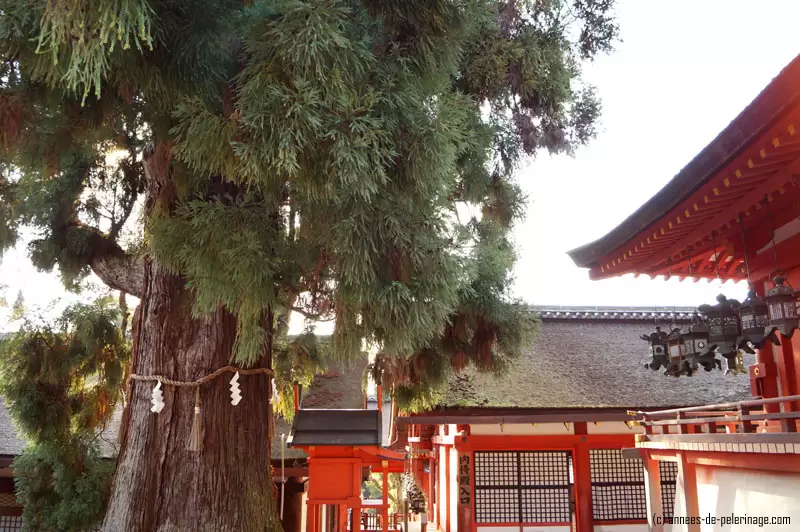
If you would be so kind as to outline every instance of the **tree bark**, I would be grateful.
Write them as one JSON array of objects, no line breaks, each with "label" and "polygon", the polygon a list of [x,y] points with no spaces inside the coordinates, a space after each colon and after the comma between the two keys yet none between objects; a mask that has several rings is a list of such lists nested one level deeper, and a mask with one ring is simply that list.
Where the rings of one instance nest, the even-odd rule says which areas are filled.
[{"label": "tree bark", "polygon": [[[107,532],[206,531],[222,532],[279,531],[280,525],[276,512],[270,468],[269,407],[271,384],[265,374],[242,376],[240,382],[243,398],[238,406],[231,406],[229,386],[231,373],[200,386],[203,445],[201,452],[189,452],[187,447],[194,414],[195,389],[163,385],[165,407],[158,415],[150,412],[153,382],[131,381],[130,399],[126,408],[120,453],[103,530]],[[235,317],[222,309],[209,316],[198,319],[191,318],[191,295],[185,288],[184,280],[166,273],[149,260],[144,267],[144,288],[140,311],[134,333],[135,352],[130,372],[141,375],[159,374],[180,381],[192,381],[230,363],[236,328]],[[269,367],[269,357],[264,354],[259,367]]]}]

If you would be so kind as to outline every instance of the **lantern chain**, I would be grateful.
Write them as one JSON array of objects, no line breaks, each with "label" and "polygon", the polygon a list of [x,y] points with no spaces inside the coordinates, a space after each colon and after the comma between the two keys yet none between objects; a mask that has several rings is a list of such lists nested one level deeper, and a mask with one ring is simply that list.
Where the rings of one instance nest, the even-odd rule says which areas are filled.
[{"label": "lantern chain", "polygon": [[770,237],[776,266],[776,271],[780,271],[779,261],[775,241],[775,233],[772,221],[769,198],[766,194],[764,200],[767,211],[767,215],[770,233]]},{"label": "lantern chain", "polygon": [[742,216],[740,215],[738,218],[739,223],[741,232],[743,249],[744,255],[744,262],[745,266],[748,285],[750,285],[751,281],[749,263],[746,242],[746,235]]},{"label": "lantern chain", "polygon": [[720,289],[721,287],[721,280],[719,270],[719,256],[717,250],[715,237],[717,232],[712,231],[712,243],[714,250],[714,259],[716,274],[716,278],[720,283]]},{"label": "lantern chain", "polygon": [[[798,212],[800,213],[800,184],[798,184],[798,180],[796,175],[792,175],[792,182],[795,189],[797,202],[798,204]],[[799,215],[800,218],[800,214]]]}]

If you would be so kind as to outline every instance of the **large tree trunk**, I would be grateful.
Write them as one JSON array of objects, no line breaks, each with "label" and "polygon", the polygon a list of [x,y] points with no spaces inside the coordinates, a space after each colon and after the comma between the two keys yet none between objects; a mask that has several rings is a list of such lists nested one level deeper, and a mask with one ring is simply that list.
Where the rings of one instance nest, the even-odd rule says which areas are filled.
[{"label": "large tree trunk", "polygon": [[[122,444],[103,530],[109,532],[199,531],[229,532],[272,531],[281,529],[276,513],[270,466],[269,401],[271,385],[265,374],[242,376],[240,382],[243,398],[238,406],[231,406],[229,384],[232,374],[226,374],[201,386],[203,446],[199,453],[186,450],[194,415],[195,389],[164,386],[165,407],[159,415],[150,412],[150,398],[154,383],[132,380],[130,398],[123,421]],[[179,381],[192,381],[230,363],[236,325],[234,317],[222,309],[205,318],[191,319],[191,297],[182,279],[169,275],[148,260],[144,270],[144,288],[139,313],[134,324],[134,355],[131,372],[140,375],[160,374]],[[267,367],[270,359],[265,354],[259,366]]]}]

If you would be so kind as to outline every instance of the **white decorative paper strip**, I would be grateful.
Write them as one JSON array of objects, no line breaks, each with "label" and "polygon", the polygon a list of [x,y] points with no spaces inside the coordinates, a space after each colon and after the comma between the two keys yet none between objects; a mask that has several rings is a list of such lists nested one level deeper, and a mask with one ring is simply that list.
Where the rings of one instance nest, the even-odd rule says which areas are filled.
[{"label": "white decorative paper strip", "polygon": [[273,402],[274,403],[279,403],[280,399],[280,398],[274,377],[271,381],[272,382]]},{"label": "white decorative paper strip", "polygon": [[165,405],[163,398],[163,393],[161,389],[162,386],[161,381],[158,381],[152,392],[151,401],[152,405],[151,408],[151,412],[155,413],[159,413],[164,409]]},{"label": "white decorative paper strip", "polygon": [[238,382],[239,377],[239,373],[237,371],[234,376],[230,382],[231,400],[231,404],[234,406],[238,405],[242,398],[240,388]]}]

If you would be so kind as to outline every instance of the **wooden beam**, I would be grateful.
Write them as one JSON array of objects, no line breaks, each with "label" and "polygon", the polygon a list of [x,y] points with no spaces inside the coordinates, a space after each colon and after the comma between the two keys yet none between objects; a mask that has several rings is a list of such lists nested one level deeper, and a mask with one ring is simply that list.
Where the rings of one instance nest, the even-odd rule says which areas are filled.
[{"label": "wooden beam", "polygon": [[523,450],[527,449],[546,450],[571,450],[583,442],[590,448],[623,448],[635,445],[634,433],[628,434],[604,434],[582,435],[535,435],[525,436],[503,435],[474,435],[467,437],[465,441],[457,444],[456,449],[473,450]]}]

